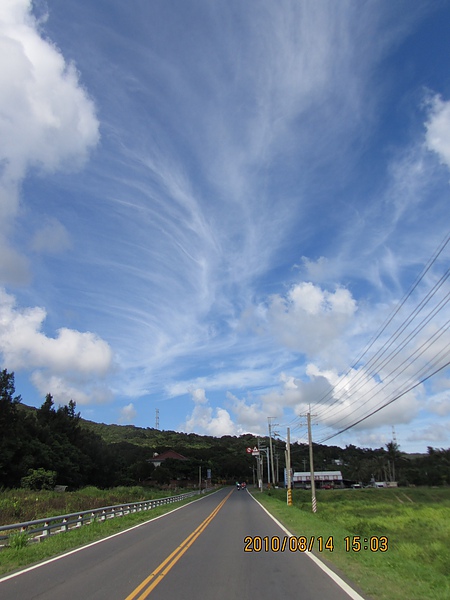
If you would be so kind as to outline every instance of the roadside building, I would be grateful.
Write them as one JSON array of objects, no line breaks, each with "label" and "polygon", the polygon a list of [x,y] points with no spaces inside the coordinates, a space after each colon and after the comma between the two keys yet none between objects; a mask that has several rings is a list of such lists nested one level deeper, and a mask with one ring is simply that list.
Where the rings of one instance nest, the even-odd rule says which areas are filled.
[{"label": "roadside building", "polygon": [[179,453],[173,450],[168,450],[159,454],[155,452],[153,458],[147,460],[149,463],[153,464],[155,468],[156,468],[162,465],[166,459],[173,459],[183,461],[190,460]]},{"label": "roadside building", "polygon": [[[331,488],[343,488],[343,479],[341,471],[318,471],[314,473],[314,479],[316,487],[324,489]],[[309,488],[311,485],[311,475],[309,471],[305,472],[294,472],[292,478],[292,484],[294,488]]]}]

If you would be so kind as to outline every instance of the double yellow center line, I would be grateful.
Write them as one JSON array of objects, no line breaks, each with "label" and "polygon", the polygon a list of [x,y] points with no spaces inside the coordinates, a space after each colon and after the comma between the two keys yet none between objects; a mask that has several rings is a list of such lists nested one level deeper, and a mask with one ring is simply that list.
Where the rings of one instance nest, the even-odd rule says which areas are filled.
[{"label": "double yellow center line", "polygon": [[211,513],[169,556],[125,599],[128,600],[144,600],[151,592],[162,580],[165,576],[178,561],[181,557],[197,539],[221,509],[234,490],[231,490],[230,492]]}]

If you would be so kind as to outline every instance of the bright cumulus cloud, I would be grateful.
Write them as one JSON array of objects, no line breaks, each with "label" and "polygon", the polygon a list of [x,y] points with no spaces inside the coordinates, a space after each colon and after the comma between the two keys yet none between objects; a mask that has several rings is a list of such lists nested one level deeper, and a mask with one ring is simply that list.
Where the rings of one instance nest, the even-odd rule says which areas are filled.
[{"label": "bright cumulus cloud", "polygon": [[[28,280],[30,266],[20,251],[12,246],[8,237],[11,230],[12,220],[18,215],[20,186],[30,168],[35,168],[43,172],[52,173],[59,169],[71,170],[81,167],[86,160],[89,152],[99,141],[99,127],[93,103],[80,83],[75,65],[67,62],[56,46],[42,36],[38,23],[31,13],[32,0],[4,0],[0,7],[0,233],[0,283],[20,282]],[[36,242],[42,248],[43,242],[39,237]]]},{"label": "bright cumulus cloud", "polygon": [[212,408],[206,397],[205,390],[201,389],[193,389],[191,392],[191,397],[194,403],[194,407],[191,414],[187,417],[183,429],[190,431],[197,431],[200,433],[220,437],[220,436],[236,434],[236,428],[228,411],[221,407]]},{"label": "bright cumulus cloud", "polygon": [[125,406],[120,410],[120,414],[119,421],[120,423],[125,424],[132,423],[135,418],[137,414],[136,410],[133,404],[134,403],[129,403],[129,404]]},{"label": "bright cumulus cloud", "polygon": [[15,304],[14,298],[0,289],[0,347],[5,361],[12,369],[29,368],[47,368],[56,373],[72,371],[87,375],[96,374],[103,376],[108,372],[112,364],[112,351],[108,344],[96,335],[89,332],[81,332],[64,328],[59,329],[56,338],[49,337],[42,332],[42,328],[46,315],[45,310],[39,307],[20,309]]},{"label": "bright cumulus cloud", "polygon": [[284,295],[277,294],[270,297],[267,308],[261,307],[256,314],[261,315],[269,331],[280,343],[288,348],[310,355],[316,355],[326,351],[331,344],[341,337],[357,310],[357,304],[348,290],[339,288],[332,293],[309,282],[301,282],[292,286],[290,290]]},{"label": "bright cumulus cloud", "polygon": [[[11,370],[28,370],[33,371],[32,381],[42,394],[51,392],[57,400],[74,400],[86,405],[92,395],[77,389],[77,385],[92,387],[92,380],[102,379],[113,369],[113,355],[109,344],[92,333],[62,328],[57,331],[56,337],[49,337],[42,331],[46,317],[46,311],[39,307],[22,309],[16,305],[15,298],[0,289],[0,351],[3,357],[3,362]],[[96,399],[100,396],[106,393],[102,391]]]}]

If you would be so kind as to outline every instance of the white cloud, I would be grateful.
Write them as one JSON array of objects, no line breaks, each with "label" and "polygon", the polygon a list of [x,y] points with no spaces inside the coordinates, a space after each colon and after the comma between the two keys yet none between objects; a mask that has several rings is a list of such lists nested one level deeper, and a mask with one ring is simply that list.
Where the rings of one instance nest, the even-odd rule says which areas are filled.
[{"label": "white cloud", "polygon": [[22,285],[28,283],[30,279],[29,262],[26,258],[10,246],[6,237],[0,232],[0,281],[8,282],[13,285]]},{"label": "white cloud", "polygon": [[329,346],[339,338],[356,312],[357,306],[349,291],[343,288],[339,288],[334,292],[329,292],[309,282],[302,282],[293,286],[285,296],[273,295],[265,312],[265,319],[269,330],[279,343],[288,348],[305,354],[309,356],[316,356],[327,351]]},{"label": "white cloud", "polygon": [[[237,424],[237,428],[240,434],[249,433],[264,435],[267,431],[267,419],[268,413],[264,408],[260,398],[249,402],[243,399],[240,399],[229,392],[227,394],[227,398],[231,403],[231,408]],[[273,416],[273,409],[269,416]]]},{"label": "white cloud", "polygon": [[120,423],[124,424],[133,422],[137,414],[137,412],[132,402],[122,408],[120,412],[120,414],[119,423]]},{"label": "white cloud", "polygon": [[429,112],[428,119],[426,123],[426,146],[429,150],[434,152],[439,156],[440,162],[450,168],[450,101],[444,101],[439,95],[435,95],[429,102]]},{"label": "white cloud", "polygon": [[[330,428],[335,431],[343,429],[368,415],[395,397],[399,391],[406,389],[404,377],[388,378],[384,381],[362,367],[358,369],[352,369],[339,378],[334,373],[330,378],[330,373],[322,372],[315,370],[314,378],[319,375],[329,381],[329,393],[316,397],[315,410],[317,414],[317,420],[322,429],[320,437],[325,435],[325,428]],[[402,396],[373,415],[355,426],[353,430],[370,430],[382,426],[412,422],[422,408],[423,400],[423,389],[419,387]]]},{"label": "white cloud", "polygon": [[16,307],[14,297],[0,289],[0,349],[4,361],[10,369],[22,369],[47,368],[56,373],[70,372],[74,371],[88,376],[93,375],[104,376],[112,367],[113,358],[111,349],[107,343],[96,335],[90,332],[81,332],[65,328],[58,329],[56,338],[47,337],[41,330],[46,316],[45,309],[38,307],[23,309]]},{"label": "white cloud", "polygon": [[87,394],[78,388],[71,385],[62,377],[53,375],[48,375],[39,370],[32,373],[31,380],[34,385],[40,393],[42,397],[50,393],[53,397],[56,403],[61,405],[66,404],[71,400],[75,401],[78,405],[85,405],[89,403],[89,398]]},{"label": "white cloud", "polygon": [[14,297],[0,289],[0,351],[3,366],[11,370],[29,370],[34,371],[31,376],[32,382],[42,395],[51,393],[57,402],[66,403],[71,399],[80,404],[99,403],[111,400],[112,393],[102,382],[103,378],[113,370],[113,354],[107,342],[90,332],[81,332],[65,328],[58,329],[56,338],[48,337],[42,330],[46,315],[45,310],[38,307],[21,309],[16,306]]},{"label": "white cloud", "polygon": [[261,367],[260,368],[236,370],[224,370],[221,372],[212,372],[209,376],[196,378],[192,380],[184,381],[180,381],[166,385],[166,392],[169,397],[180,396],[202,387],[206,388],[211,391],[226,389],[232,389],[261,386],[266,384],[269,376],[268,371]]},{"label": "white cloud", "polygon": [[98,126],[93,104],[80,84],[78,74],[73,64],[67,64],[58,49],[40,35],[37,24],[30,11],[32,2],[23,0],[6,0],[0,10],[0,43],[3,50],[0,54],[0,97],[0,105],[3,116],[0,127],[2,142],[0,157],[8,172],[20,177],[27,166],[39,166],[48,171],[53,171],[61,166],[73,168],[82,165],[90,148],[98,142]]},{"label": "white cloud", "polygon": [[206,396],[205,390],[201,388],[196,388],[198,389],[192,389],[190,390],[191,396],[196,405],[205,404],[208,402]]},{"label": "white cloud", "polygon": [[67,404],[71,399],[79,405],[87,406],[93,404],[102,404],[111,401],[112,397],[112,393],[110,389],[94,380],[86,380],[86,377],[80,377],[75,374],[52,375],[48,370],[36,370],[31,375],[31,381],[42,397],[50,393],[53,397],[56,403],[62,405]]},{"label": "white cloud", "polygon": [[69,233],[62,223],[61,223],[55,218],[48,218],[36,232],[31,242],[31,246],[32,250],[38,253],[55,255],[70,249],[72,245]]},{"label": "white cloud", "polygon": [[[96,145],[99,139],[98,124],[93,103],[80,83],[78,74],[73,64],[67,64],[58,49],[40,35],[38,22],[32,17],[30,0],[3,0],[0,6],[0,137],[2,141],[0,147],[0,244],[4,250],[0,264],[0,281],[17,283],[18,279],[26,280],[26,264],[7,244],[11,224],[18,211],[20,184],[30,167],[50,173],[61,168],[73,170],[79,168],[85,161],[91,148]],[[21,275],[14,276],[14,267],[18,267]]]},{"label": "white cloud", "polygon": [[446,391],[435,395],[431,397],[428,403],[428,409],[432,412],[442,417],[450,415],[450,391],[446,390]]},{"label": "white cloud", "polygon": [[450,422],[437,423],[433,424],[421,429],[414,429],[409,436],[406,437],[406,441],[411,442],[424,442],[430,445],[443,443],[448,444],[450,433]]},{"label": "white cloud", "polygon": [[190,416],[188,416],[185,423],[182,427],[182,429],[189,432],[194,431],[201,434],[219,437],[226,435],[236,435],[236,427],[232,420],[228,411],[220,407],[212,408],[206,398],[205,390],[201,389],[191,390],[191,397],[195,404],[194,408]]}]

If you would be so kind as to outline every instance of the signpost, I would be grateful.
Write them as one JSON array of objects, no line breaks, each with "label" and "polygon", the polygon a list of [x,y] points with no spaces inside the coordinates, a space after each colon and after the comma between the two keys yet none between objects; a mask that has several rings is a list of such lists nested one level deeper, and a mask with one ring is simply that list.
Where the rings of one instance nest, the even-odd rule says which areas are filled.
[{"label": "signpost", "polygon": [[261,472],[260,455],[260,450],[258,447],[254,446],[253,448],[249,447],[246,448],[246,453],[251,455],[254,456],[257,462],[257,470],[258,486],[261,491],[262,491],[262,476]]}]

